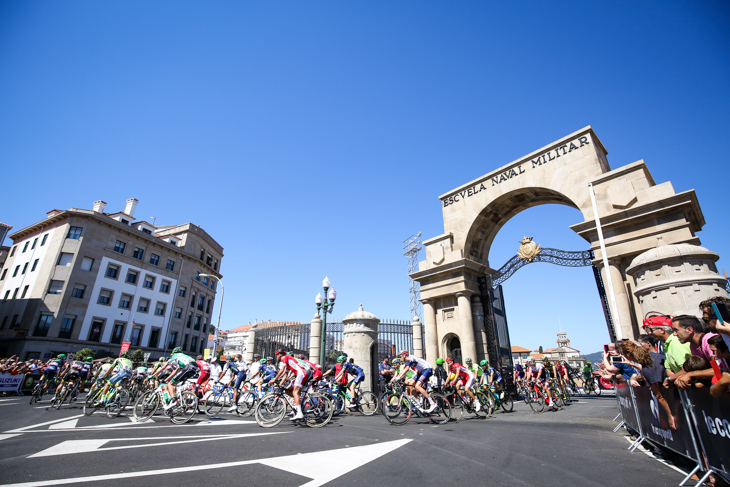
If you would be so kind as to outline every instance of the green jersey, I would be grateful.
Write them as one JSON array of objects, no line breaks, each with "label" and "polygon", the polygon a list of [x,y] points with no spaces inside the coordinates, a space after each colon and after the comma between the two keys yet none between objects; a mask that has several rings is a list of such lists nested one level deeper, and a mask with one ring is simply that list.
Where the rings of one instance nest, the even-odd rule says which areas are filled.
[{"label": "green jersey", "polygon": [[168,362],[177,365],[182,368],[196,361],[191,357],[182,353],[178,353],[171,356]]},{"label": "green jersey", "polygon": [[112,366],[115,367],[119,367],[117,368],[121,371],[130,372],[133,370],[133,365],[132,361],[127,358],[119,358],[117,359],[116,359]]}]

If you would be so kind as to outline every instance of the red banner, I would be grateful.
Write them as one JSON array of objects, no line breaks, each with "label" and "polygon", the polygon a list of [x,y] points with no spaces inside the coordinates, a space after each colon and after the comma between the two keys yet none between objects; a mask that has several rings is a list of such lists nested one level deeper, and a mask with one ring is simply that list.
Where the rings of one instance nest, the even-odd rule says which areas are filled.
[{"label": "red banner", "polygon": [[121,354],[128,351],[131,343],[129,342],[124,342],[121,344],[120,355],[121,357]]}]

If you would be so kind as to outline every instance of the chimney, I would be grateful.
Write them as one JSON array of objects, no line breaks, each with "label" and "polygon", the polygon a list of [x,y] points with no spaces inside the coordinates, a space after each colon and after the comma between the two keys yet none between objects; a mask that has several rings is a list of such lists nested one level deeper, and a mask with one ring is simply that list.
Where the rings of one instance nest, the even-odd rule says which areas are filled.
[{"label": "chimney", "polygon": [[94,202],[93,207],[93,211],[96,212],[103,213],[104,210],[107,204],[105,201],[99,200]]},{"label": "chimney", "polygon": [[124,213],[133,218],[134,216],[134,212],[139,201],[135,198],[131,198],[126,201],[126,206],[124,212]]}]

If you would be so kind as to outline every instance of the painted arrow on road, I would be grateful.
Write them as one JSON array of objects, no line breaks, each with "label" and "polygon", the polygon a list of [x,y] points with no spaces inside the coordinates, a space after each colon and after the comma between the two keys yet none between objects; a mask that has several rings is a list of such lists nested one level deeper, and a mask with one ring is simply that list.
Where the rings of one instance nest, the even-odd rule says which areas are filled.
[{"label": "painted arrow on road", "polygon": [[163,475],[205,470],[210,470],[256,464],[260,464],[312,479],[299,487],[319,487],[337,478],[401,447],[413,440],[407,439],[402,439],[394,441],[355,447],[262,459],[213,464],[206,464],[183,467],[93,476],[18,483],[12,484],[2,484],[0,487],[40,487],[98,482],[143,477],[155,475]]}]

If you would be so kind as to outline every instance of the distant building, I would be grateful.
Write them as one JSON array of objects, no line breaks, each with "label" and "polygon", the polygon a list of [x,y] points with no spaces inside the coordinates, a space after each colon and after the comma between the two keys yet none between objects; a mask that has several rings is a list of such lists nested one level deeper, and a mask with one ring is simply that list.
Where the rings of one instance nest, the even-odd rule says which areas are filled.
[{"label": "distant building", "polygon": [[511,349],[514,364],[520,364],[524,365],[528,359],[530,355],[531,351],[528,349],[518,346],[512,346]]},{"label": "distant building", "polygon": [[252,325],[248,324],[240,327],[235,328],[226,332],[226,339],[224,344],[223,353],[226,355],[244,354],[248,343],[248,339]]},{"label": "distant building", "polygon": [[581,368],[586,364],[586,359],[582,357],[580,351],[571,347],[570,346],[570,341],[567,337],[567,332],[559,332],[557,335],[557,341],[558,347],[543,350],[543,355],[553,362],[558,361],[565,362],[567,361],[571,367],[577,368]]},{"label": "distant building", "polygon": [[[95,201],[92,209],[51,210],[44,219],[11,234],[13,243],[0,276],[0,356],[18,355],[22,358],[44,358],[89,347],[101,354],[117,355],[122,342],[130,342],[132,350],[139,348],[155,357],[168,354],[173,347],[180,346],[189,354],[201,354],[206,344],[223,254],[223,248],[199,226],[189,223],[179,225],[157,226],[133,218],[138,199],[127,199],[125,211],[105,213],[106,202]],[[216,278],[202,277],[203,273]]]}]

